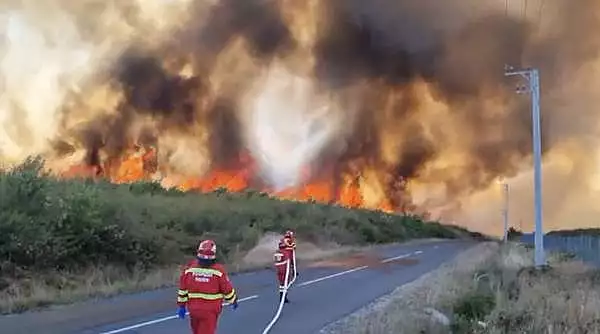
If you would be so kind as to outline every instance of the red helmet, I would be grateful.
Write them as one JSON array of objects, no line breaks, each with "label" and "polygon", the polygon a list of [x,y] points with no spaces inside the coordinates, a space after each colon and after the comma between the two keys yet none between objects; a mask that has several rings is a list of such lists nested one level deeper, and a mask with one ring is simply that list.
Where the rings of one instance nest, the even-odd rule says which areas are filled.
[{"label": "red helmet", "polygon": [[294,237],[294,232],[290,230],[287,230],[284,235],[285,237],[292,238]]},{"label": "red helmet", "polygon": [[212,260],[216,259],[216,243],[212,240],[205,240],[201,242],[200,243],[197,250],[197,257],[201,259]]}]

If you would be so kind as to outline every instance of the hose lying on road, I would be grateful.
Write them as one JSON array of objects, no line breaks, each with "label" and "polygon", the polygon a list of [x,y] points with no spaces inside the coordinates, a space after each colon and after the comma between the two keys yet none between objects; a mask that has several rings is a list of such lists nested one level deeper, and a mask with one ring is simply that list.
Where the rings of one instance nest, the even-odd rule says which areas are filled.
[{"label": "hose lying on road", "polygon": [[[295,280],[297,276],[296,273],[296,268],[295,266],[294,273],[294,280],[290,281],[289,282],[290,262],[289,258],[286,262],[286,270],[284,282],[284,289],[279,304],[278,309],[271,321],[265,328],[261,334],[267,334],[272,328],[279,318],[281,314],[283,307],[287,294],[289,288]],[[295,255],[295,250],[293,253],[294,265],[296,266]]]}]

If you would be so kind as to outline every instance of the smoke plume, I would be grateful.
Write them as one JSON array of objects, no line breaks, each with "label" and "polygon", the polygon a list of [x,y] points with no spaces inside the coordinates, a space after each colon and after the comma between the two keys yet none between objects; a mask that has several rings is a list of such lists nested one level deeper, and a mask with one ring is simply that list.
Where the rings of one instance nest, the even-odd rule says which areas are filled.
[{"label": "smoke plume", "polygon": [[342,189],[359,188],[365,207],[426,212],[442,219],[492,234],[501,231],[502,179],[510,184],[510,223],[528,231],[532,227],[531,118],[529,98],[515,93],[516,80],[504,77],[504,64],[540,68],[542,94],[545,220],[547,229],[598,226],[600,179],[598,175],[600,122],[600,33],[600,5],[599,1],[481,0],[370,0],[238,0],[192,1],[180,0],[108,1],[3,1],[0,17],[0,92],[0,164],[11,165],[32,154],[44,154],[51,169],[64,170],[79,163],[97,167],[104,174],[139,147],[157,147],[157,164],[152,172],[165,180],[204,178],[217,172],[256,169],[244,186],[260,186],[276,190],[326,183],[337,192],[338,201],[351,195]]}]

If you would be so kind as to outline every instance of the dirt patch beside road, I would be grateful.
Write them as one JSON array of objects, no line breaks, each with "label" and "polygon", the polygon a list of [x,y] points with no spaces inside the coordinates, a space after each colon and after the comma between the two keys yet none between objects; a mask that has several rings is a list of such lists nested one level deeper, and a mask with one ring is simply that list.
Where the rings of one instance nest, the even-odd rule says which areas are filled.
[{"label": "dirt patch beside road", "polygon": [[[233,271],[242,271],[246,270],[272,266],[274,253],[278,247],[278,243],[282,236],[281,234],[273,233],[266,233],[259,241],[255,247],[243,255],[243,257],[232,266]],[[360,250],[360,248],[354,247],[340,246],[333,243],[319,246],[303,240],[297,239],[297,259],[300,265],[308,263],[309,267],[313,261],[318,261],[322,259],[330,259],[334,257],[342,256]]]}]

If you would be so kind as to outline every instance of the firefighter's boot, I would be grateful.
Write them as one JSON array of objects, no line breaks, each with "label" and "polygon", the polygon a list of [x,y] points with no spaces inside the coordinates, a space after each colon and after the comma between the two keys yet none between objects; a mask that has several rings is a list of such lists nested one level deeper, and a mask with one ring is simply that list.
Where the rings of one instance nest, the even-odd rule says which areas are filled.
[{"label": "firefighter's boot", "polygon": [[[289,298],[288,300],[287,294],[284,301],[284,303],[289,303]],[[280,292],[280,298],[279,298],[280,300],[280,302],[283,296],[283,292]]]}]

